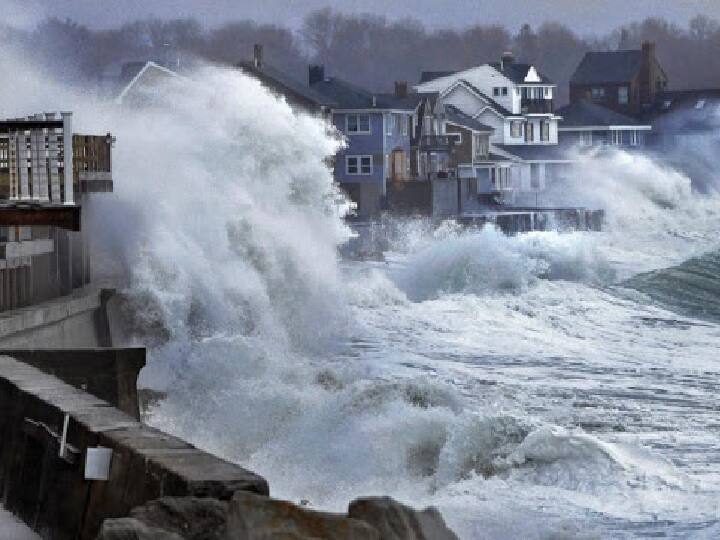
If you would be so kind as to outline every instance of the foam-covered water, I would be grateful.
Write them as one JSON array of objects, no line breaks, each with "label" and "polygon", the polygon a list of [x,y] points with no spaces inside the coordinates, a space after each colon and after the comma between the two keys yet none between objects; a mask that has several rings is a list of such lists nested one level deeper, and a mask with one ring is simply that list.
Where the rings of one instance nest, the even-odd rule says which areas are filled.
[{"label": "foam-covered water", "polygon": [[123,111],[59,88],[50,94],[28,74],[25,93],[8,92],[2,107],[17,107],[8,116],[82,104],[79,129],[111,130],[119,138],[114,158],[116,194],[94,202],[91,216],[101,270],[124,274],[126,304],[135,340],[150,345],[150,361],[141,382],[167,391],[167,399],[152,411],[150,422],[267,476],[274,496],[309,500],[313,507],[339,509],[359,495],[389,494],[414,505],[437,504],[462,538],[582,538],[656,536],[712,538],[719,532],[720,458],[717,416],[719,327],[715,315],[720,202],[715,194],[693,195],[688,179],[643,157],[619,153],[598,155],[581,161],[575,176],[581,184],[561,190],[564,198],[605,206],[610,227],[603,233],[533,233],[507,238],[492,228],[465,231],[455,225],[405,221],[391,224],[385,262],[340,261],[336,250],[348,235],[325,160],[339,145],[318,120],[296,114],[253,81],[231,71],[206,67],[183,86],[158,91],[162,107]]}]

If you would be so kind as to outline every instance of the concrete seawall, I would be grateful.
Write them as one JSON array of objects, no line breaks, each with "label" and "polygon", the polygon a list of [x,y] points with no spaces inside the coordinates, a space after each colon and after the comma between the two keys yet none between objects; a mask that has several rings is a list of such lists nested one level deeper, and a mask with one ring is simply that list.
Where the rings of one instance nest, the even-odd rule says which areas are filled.
[{"label": "concrete seawall", "polygon": [[[127,516],[132,508],[157,498],[167,496],[209,496],[228,501],[237,490],[267,495],[270,489],[263,478],[240,467],[206,453],[179,439],[142,424],[136,418],[117,409],[110,404],[39,369],[7,356],[0,356],[0,491],[3,505],[47,539],[95,539],[104,518]],[[84,480],[84,462],[87,449],[96,446],[111,448],[113,452],[109,481]],[[66,453],[60,457],[59,451],[63,422],[67,414],[69,418]]]},{"label": "concrete seawall", "polygon": [[76,290],[72,294],[30,306],[2,312],[0,314],[0,348],[36,348],[40,346],[50,348],[106,347],[112,346],[107,314],[107,302],[114,293],[111,289],[84,288]]}]

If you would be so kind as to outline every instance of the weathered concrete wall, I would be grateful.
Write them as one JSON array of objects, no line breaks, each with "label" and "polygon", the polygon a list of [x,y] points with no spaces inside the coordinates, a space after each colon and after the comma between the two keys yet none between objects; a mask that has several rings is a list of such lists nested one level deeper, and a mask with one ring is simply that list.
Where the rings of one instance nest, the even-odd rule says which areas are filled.
[{"label": "weathered concrete wall", "polygon": [[106,311],[106,302],[113,294],[113,290],[87,288],[75,291],[71,294],[35,305],[4,312],[0,318],[0,348],[35,348],[39,346],[53,348],[106,347],[112,346]]},{"label": "weathered concrete wall", "polygon": [[77,349],[0,349],[0,355],[7,355],[42,370],[77,388],[85,391],[107,402],[139,420],[140,416],[138,395],[136,382],[140,371],[146,364],[146,350],[142,348],[121,348],[101,349],[97,348]]},{"label": "weathered concrete wall", "polygon": [[[211,496],[223,500],[229,499],[235,491],[242,490],[267,495],[270,489],[262,477],[199,450],[181,440],[144,425],[102,400],[34,367],[7,356],[0,356],[0,496],[3,504],[48,540],[95,539],[103,518],[127,516],[132,508],[162,496]],[[96,446],[111,447],[113,454],[109,480],[104,482],[84,480],[84,462],[87,448]],[[67,441],[69,450],[59,458],[59,438],[66,413],[70,418]]]}]

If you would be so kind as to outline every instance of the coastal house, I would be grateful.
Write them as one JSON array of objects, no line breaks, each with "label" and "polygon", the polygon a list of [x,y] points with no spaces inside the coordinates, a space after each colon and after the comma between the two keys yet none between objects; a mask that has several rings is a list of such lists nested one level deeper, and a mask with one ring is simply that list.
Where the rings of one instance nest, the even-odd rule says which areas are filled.
[{"label": "coastal house", "polygon": [[374,93],[336,77],[325,77],[324,66],[309,66],[309,87],[323,96],[336,107],[332,111],[332,124],[346,138],[347,146],[336,155],[334,170],[335,179],[357,206],[356,211],[360,218],[374,215],[381,211],[385,205],[388,184],[408,181],[411,177],[411,143],[420,97],[416,94],[408,93],[406,83],[397,82],[393,93]]},{"label": "coastal house", "polygon": [[153,61],[144,62],[130,62],[123,65],[121,71],[119,79],[119,90],[115,99],[117,104],[134,105],[146,104],[162,98],[158,93],[160,85],[165,84],[170,81],[179,81],[185,78],[176,72]]},{"label": "coastal house", "polygon": [[284,97],[291,106],[310,113],[320,115],[329,119],[332,109],[336,106],[335,102],[324,95],[316,91],[308,85],[296,80],[287,74],[275,68],[264,61],[262,44],[255,44],[252,60],[239,62],[236,66],[247,74],[258,79],[262,84],[273,92]]},{"label": "coastal house", "polygon": [[[485,64],[457,72],[423,72],[415,90],[420,93],[437,93],[441,102],[454,107],[469,117],[494,129],[489,139],[491,153],[500,160],[510,165],[499,167],[503,174],[508,174],[508,188],[499,200],[504,204],[521,203],[526,200],[537,200],[537,192],[544,190],[547,181],[552,178],[554,166],[568,162],[558,148],[558,123],[561,118],[554,112],[554,97],[556,85],[538,70],[534,65],[516,62],[511,53],[505,53],[499,61]],[[478,185],[486,185],[481,180]]]},{"label": "coastal house", "polygon": [[644,148],[647,135],[651,132],[652,126],[633,117],[627,116],[605,107],[585,100],[580,100],[558,109],[557,113],[563,118],[558,127],[559,135],[559,146],[564,147],[572,146],[580,148],[602,146],[609,146],[620,147],[624,149],[637,149]]},{"label": "coastal house", "polygon": [[629,116],[639,116],[655,102],[656,96],[667,89],[668,79],[656,56],[654,42],[644,42],[640,50],[596,51],[587,52],[570,79],[570,103],[574,104],[585,100]]},{"label": "coastal house", "polygon": [[91,202],[92,194],[113,191],[111,150],[115,139],[110,135],[86,135],[73,133],[72,112],[35,114],[28,117],[0,120],[0,311],[9,310],[69,294],[73,289],[86,285],[90,279],[90,259],[88,233],[81,228],[81,209]]}]

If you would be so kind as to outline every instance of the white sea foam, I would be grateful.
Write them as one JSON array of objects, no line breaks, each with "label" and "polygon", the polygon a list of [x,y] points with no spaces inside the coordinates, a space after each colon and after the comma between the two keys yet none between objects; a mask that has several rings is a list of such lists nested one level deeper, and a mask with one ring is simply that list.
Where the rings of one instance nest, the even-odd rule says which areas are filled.
[{"label": "white sea foam", "polygon": [[664,264],[714,244],[718,220],[716,198],[690,194],[686,178],[642,158],[619,154],[588,161],[581,193],[608,209],[607,233],[536,233],[507,238],[490,228],[466,233],[449,221],[437,229],[426,222],[394,223],[388,263],[337,263],[336,247],[346,236],[330,174],[322,162],[339,144],[317,120],[296,114],[250,79],[225,69],[205,68],[186,87],[159,92],[166,105],[134,112],[87,99],[21,69],[12,89],[2,88],[2,112],[9,117],[50,109],[76,109],[78,130],[111,131],[119,138],[115,153],[115,195],[99,197],[90,211],[104,263],[125,268],[127,305],[138,337],[153,345],[143,381],[164,388],[169,396],[152,414],[152,423],[258,471],[269,479],[273,494],[341,510],[353,496],[388,493],[414,505],[437,504],[463,538],[522,538],[631,536],[638,531],[682,536],[694,527],[711,531],[718,512],[715,424],[717,326],[692,321],[606,288],[616,271],[629,273]]}]

